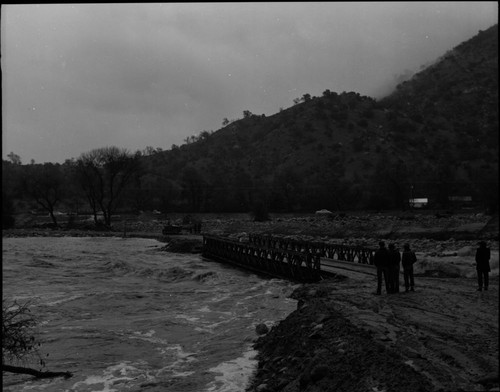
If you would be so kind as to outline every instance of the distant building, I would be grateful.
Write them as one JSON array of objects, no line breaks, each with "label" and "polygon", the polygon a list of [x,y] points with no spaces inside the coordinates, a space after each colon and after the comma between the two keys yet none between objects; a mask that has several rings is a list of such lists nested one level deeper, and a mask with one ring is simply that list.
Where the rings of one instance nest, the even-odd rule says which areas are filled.
[{"label": "distant building", "polygon": [[453,202],[457,202],[461,203],[465,202],[465,203],[469,202],[468,203],[472,202],[472,196],[449,196],[449,201]]},{"label": "distant building", "polygon": [[428,198],[411,198],[413,199],[409,199],[409,204],[411,208],[422,208],[428,205]]},{"label": "distant building", "polygon": [[448,199],[451,204],[456,207],[463,208],[472,207],[473,205],[473,201],[472,196],[449,196]]}]

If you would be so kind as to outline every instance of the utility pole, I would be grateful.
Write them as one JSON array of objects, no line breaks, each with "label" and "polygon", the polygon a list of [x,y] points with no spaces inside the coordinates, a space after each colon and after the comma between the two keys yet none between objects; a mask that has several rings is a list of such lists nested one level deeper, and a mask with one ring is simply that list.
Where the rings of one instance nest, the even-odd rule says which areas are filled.
[{"label": "utility pole", "polygon": [[414,187],[412,183],[410,186],[410,209],[412,210],[414,206],[414,195],[413,191]]}]

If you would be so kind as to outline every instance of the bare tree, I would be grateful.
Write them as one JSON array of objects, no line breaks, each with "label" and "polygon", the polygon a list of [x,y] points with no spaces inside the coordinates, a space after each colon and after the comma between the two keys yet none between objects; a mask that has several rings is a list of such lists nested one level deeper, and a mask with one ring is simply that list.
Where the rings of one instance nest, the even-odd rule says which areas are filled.
[{"label": "bare tree", "polygon": [[77,162],[77,173],[80,185],[84,192],[91,208],[93,212],[95,224],[98,223],[97,215],[100,210],[103,213],[104,223],[107,227],[111,227],[111,219],[117,208],[124,192],[133,179],[135,174],[140,170],[139,154],[131,154],[125,149],[120,149],[114,146],[95,149],[81,155]]},{"label": "bare tree", "polygon": [[36,203],[48,212],[54,225],[57,226],[58,224],[57,220],[54,214],[56,205],[61,201],[64,188],[63,176],[59,165],[47,164],[42,165],[30,165],[26,167],[26,175],[23,180],[23,190],[32,198],[36,201]]},{"label": "bare tree", "polygon": [[29,303],[19,304],[15,301],[9,305],[4,299],[2,302],[2,372],[7,372],[32,375],[38,378],[49,378],[62,376],[68,378],[73,375],[69,372],[53,372],[37,370],[29,367],[15,366],[8,363],[25,362],[36,358],[42,368],[45,367],[45,362],[39,352],[40,343],[36,337],[35,331],[38,321],[31,313],[29,307]]}]

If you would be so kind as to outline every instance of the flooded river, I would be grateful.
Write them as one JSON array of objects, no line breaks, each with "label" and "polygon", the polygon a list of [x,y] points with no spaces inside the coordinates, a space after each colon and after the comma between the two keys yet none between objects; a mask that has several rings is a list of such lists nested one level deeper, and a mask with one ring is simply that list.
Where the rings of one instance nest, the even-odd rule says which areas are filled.
[{"label": "flooded river", "polygon": [[[282,319],[296,308],[296,302],[287,298],[295,286],[284,280],[267,279],[204,259],[199,255],[172,254],[159,250],[164,244],[149,239],[72,237],[52,238],[3,238],[3,299],[23,303],[31,300],[31,312],[39,318],[39,336],[42,342],[41,352],[46,358],[46,371],[71,371],[75,375],[68,379],[37,380],[30,376],[3,374],[3,390],[12,392],[25,391],[110,391],[231,392],[244,391],[256,363],[251,343],[256,336],[255,326],[260,323],[272,324]],[[37,367],[37,363],[24,365]]]}]

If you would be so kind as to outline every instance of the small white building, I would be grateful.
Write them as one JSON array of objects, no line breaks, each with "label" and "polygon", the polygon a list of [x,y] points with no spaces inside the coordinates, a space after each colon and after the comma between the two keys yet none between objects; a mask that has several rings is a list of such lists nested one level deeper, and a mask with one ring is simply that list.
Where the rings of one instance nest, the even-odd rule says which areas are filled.
[{"label": "small white building", "polygon": [[411,198],[413,199],[409,199],[409,203],[410,207],[415,208],[422,208],[428,205],[428,198]]},{"label": "small white building", "polygon": [[333,213],[331,211],[324,209],[323,209],[315,212],[316,217],[326,219],[330,219],[333,217]]}]

